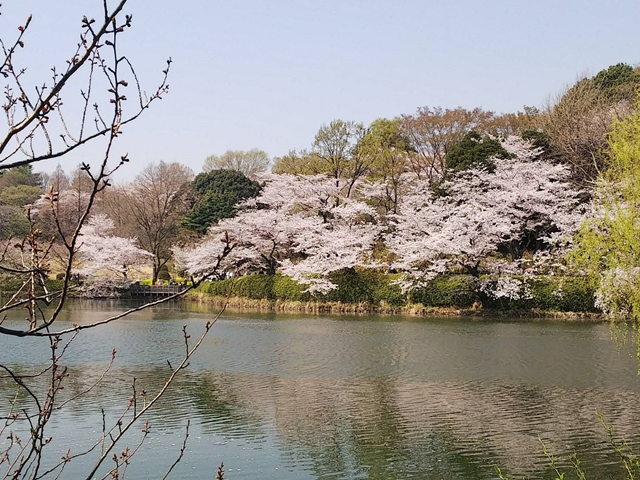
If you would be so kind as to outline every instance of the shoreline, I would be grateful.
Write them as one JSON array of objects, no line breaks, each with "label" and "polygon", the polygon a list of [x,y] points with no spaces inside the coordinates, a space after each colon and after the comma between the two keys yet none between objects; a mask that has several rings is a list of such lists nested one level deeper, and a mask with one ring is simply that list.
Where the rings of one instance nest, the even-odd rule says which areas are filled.
[{"label": "shoreline", "polygon": [[291,301],[260,299],[253,299],[235,296],[231,297],[214,296],[198,292],[190,292],[182,298],[187,302],[204,304],[216,307],[225,306],[230,311],[249,312],[300,313],[312,315],[324,314],[365,315],[393,315],[411,317],[458,317],[462,318],[505,317],[511,317],[519,319],[553,319],[571,321],[604,323],[611,321],[600,312],[574,312],[552,311],[535,309],[527,310],[505,310],[477,308],[437,307],[427,307],[421,304],[413,304],[400,307],[393,307],[385,305],[371,305],[363,302],[355,304],[338,302],[296,301]]}]

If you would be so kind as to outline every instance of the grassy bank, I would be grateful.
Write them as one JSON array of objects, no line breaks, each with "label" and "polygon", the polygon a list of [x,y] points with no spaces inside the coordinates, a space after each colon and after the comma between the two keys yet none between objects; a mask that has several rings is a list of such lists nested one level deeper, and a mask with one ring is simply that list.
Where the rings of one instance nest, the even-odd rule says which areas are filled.
[{"label": "grassy bank", "polygon": [[414,290],[403,292],[396,282],[399,276],[364,270],[360,271],[351,270],[333,275],[331,279],[339,287],[325,295],[305,292],[306,286],[299,284],[290,278],[282,276],[252,275],[226,280],[205,283],[187,296],[190,300],[220,306],[226,304],[233,309],[298,313],[391,314],[419,316],[430,315],[455,315],[462,316],[501,315],[534,317],[551,316],[580,319],[599,318],[599,313],[594,306],[594,287],[581,277],[540,276],[526,279],[521,278],[527,294],[517,299],[494,298],[481,291],[478,279],[465,275],[443,275]]},{"label": "grassy bank", "polygon": [[524,310],[505,310],[473,308],[436,307],[419,304],[412,304],[400,307],[392,307],[362,303],[354,304],[338,302],[328,302],[310,301],[306,302],[259,299],[252,299],[244,297],[227,297],[204,294],[198,291],[187,294],[186,300],[217,307],[226,306],[228,310],[243,312],[265,312],[298,313],[313,315],[322,314],[343,314],[350,315],[367,314],[380,315],[423,316],[446,317],[450,316],[469,317],[489,317],[503,316],[511,318],[555,318],[580,321],[605,321],[604,317],[599,312],[566,312],[534,309]]}]

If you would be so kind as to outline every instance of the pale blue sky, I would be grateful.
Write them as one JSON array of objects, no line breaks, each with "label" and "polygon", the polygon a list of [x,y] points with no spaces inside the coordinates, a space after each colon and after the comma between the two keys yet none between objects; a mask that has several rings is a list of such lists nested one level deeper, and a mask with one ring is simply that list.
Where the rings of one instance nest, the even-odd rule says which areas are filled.
[{"label": "pale blue sky", "polygon": [[[483,0],[420,1],[416,0],[250,0],[206,1],[130,0],[126,11],[133,14],[134,28],[127,33],[125,50],[134,63],[143,82],[150,90],[167,57],[172,57],[171,93],[125,132],[117,153],[128,151],[133,161],[126,169],[128,178],[150,161],[180,161],[199,173],[206,156],[232,149],[262,148],[272,156],[284,155],[290,149],[309,148],[320,125],[337,118],[368,123],[377,118],[409,114],[423,106],[482,108],[499,112],[517,111],[524,105],[540,106],[583,73],[592,74],[614,63],[640,63],[640,2],[636,0]],[[63,63],[76,41],[81,15],[96,16],[100,10],[101,0],[5,0],[1,10],[0,31],[11,33],[28,13],[34,13],[33,27],[24,54],[36,69]],[[77,155],[62,164],[68,170],[80,160]]]}]

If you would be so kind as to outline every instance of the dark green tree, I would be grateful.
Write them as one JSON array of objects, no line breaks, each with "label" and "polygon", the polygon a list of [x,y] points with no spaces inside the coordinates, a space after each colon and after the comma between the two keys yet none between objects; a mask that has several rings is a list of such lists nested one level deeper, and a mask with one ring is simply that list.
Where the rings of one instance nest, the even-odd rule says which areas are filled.
[{"label": "dark green tree", "polygon": [[475,131],[471,131],[463,137],[462,141],[453,147],[446,157],[446,165],[447,169],[455,172],[465,170],[474,167],[482,167],[492,173],[495,169],[495,165],[492,158],[510,158],[510,154],[503,148],[499,140],[487,136],[483,137]]},{"label": "dark green tree", "polygon": [[12,185],[8,187],[0,189],[0,205],[11,205],[21,207],[31,204],[37,200],[44,192],[40,187],[21,184],[23,185]]},{"label": "dark green tree", "polygon": [[6,187],[14,185],[18,185],[39,186],[41,182],[41,175],[32,171],[31,165],[21,165],[23,166],[14,167],[7,170],[0,170],[0,190]]},{"label": "dark green tree", "polygon": [[624,63],[619,63],[599,72],[593,79],[594,84],[599,88],[607,99],[611,101],[616,101],[633,98],[640,84],[640,72],[629,65]]},{"label": "dark green tree", "polygon": [[224,169],[198,174],[192,183],[192,198],[193,206],[182,221],[182,225],[187,228],[204,234],[208,227],[224,218],[230,218],[236,215],[236,205],[243,200],[257,196],[260,191],[259,183],[248,178],[239,171]]},{"label": "dark green tree", "polygon": [[29,232],[29,223],[25,214],[25,207],[30,204],[36,201],[44,192],[39,186],[40,178],[39,174],[34,174],[30,165],[15,167],[5,171],[0,171],[0,239],[12,237],[23,237]]},{"label": "dark green tree", "polygon": [[534,147],[541,148],[544,152],[550,148],[550,140],[548,134],[542,131],[530,129],[522,132],[521,138],[530,141]]}]

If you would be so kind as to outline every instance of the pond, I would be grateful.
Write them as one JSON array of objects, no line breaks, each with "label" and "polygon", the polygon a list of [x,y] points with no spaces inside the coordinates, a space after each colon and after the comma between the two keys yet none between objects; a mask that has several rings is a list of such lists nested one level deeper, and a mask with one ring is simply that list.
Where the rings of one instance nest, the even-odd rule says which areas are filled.
[{"label": "pond", "polygon": [[[534,320],[319,316],[225,313],[213,328],[189,366],[148,417],[151,432],[130,464],[126,479],[160,478],[178,456],[189,418],[190,427],[184,456],[170,478],[213,478],[217,465],[224,461],[227,479],[498,479],[498,469],[509,478],[554,478],[544,448],[559,459],[559,465],[567,466],[574,452],[590,478],[625,478],[597,412],[613,427],[616,441],[626,441],[640,453],[640,382],[634,346],[613,342],[608,324]],[[135,376],[137,391],[155,392],[169,374],[168,361],[176,365],[184,349],[183,324],[195,339],[216,311],[194,305],[175,303],[140,312],[98,329],[83,331],[63,358],[70,372],[65,394],[73,396],[98,379],[116,347],[116,362],[105,381],[57,413],[50,430],[49,461],[60,458],[70,447],[74,453],[101,435],[103,409],[107,422],[114,421],[129,401]],[[47,349],[41,340],[0,337],[0,362],[27,373],[46,363]],[[60,324],[87,323],[124,309],[124,303],[106,302],[75,302],[66,310]],[[62,477],[82,479],[92,455],[71,461]],[[6,380],[0,383],[0,414],[4,415],[16,390]],[[142,424],[129,434],[126,444],[133,448],[140,439]]]}]

